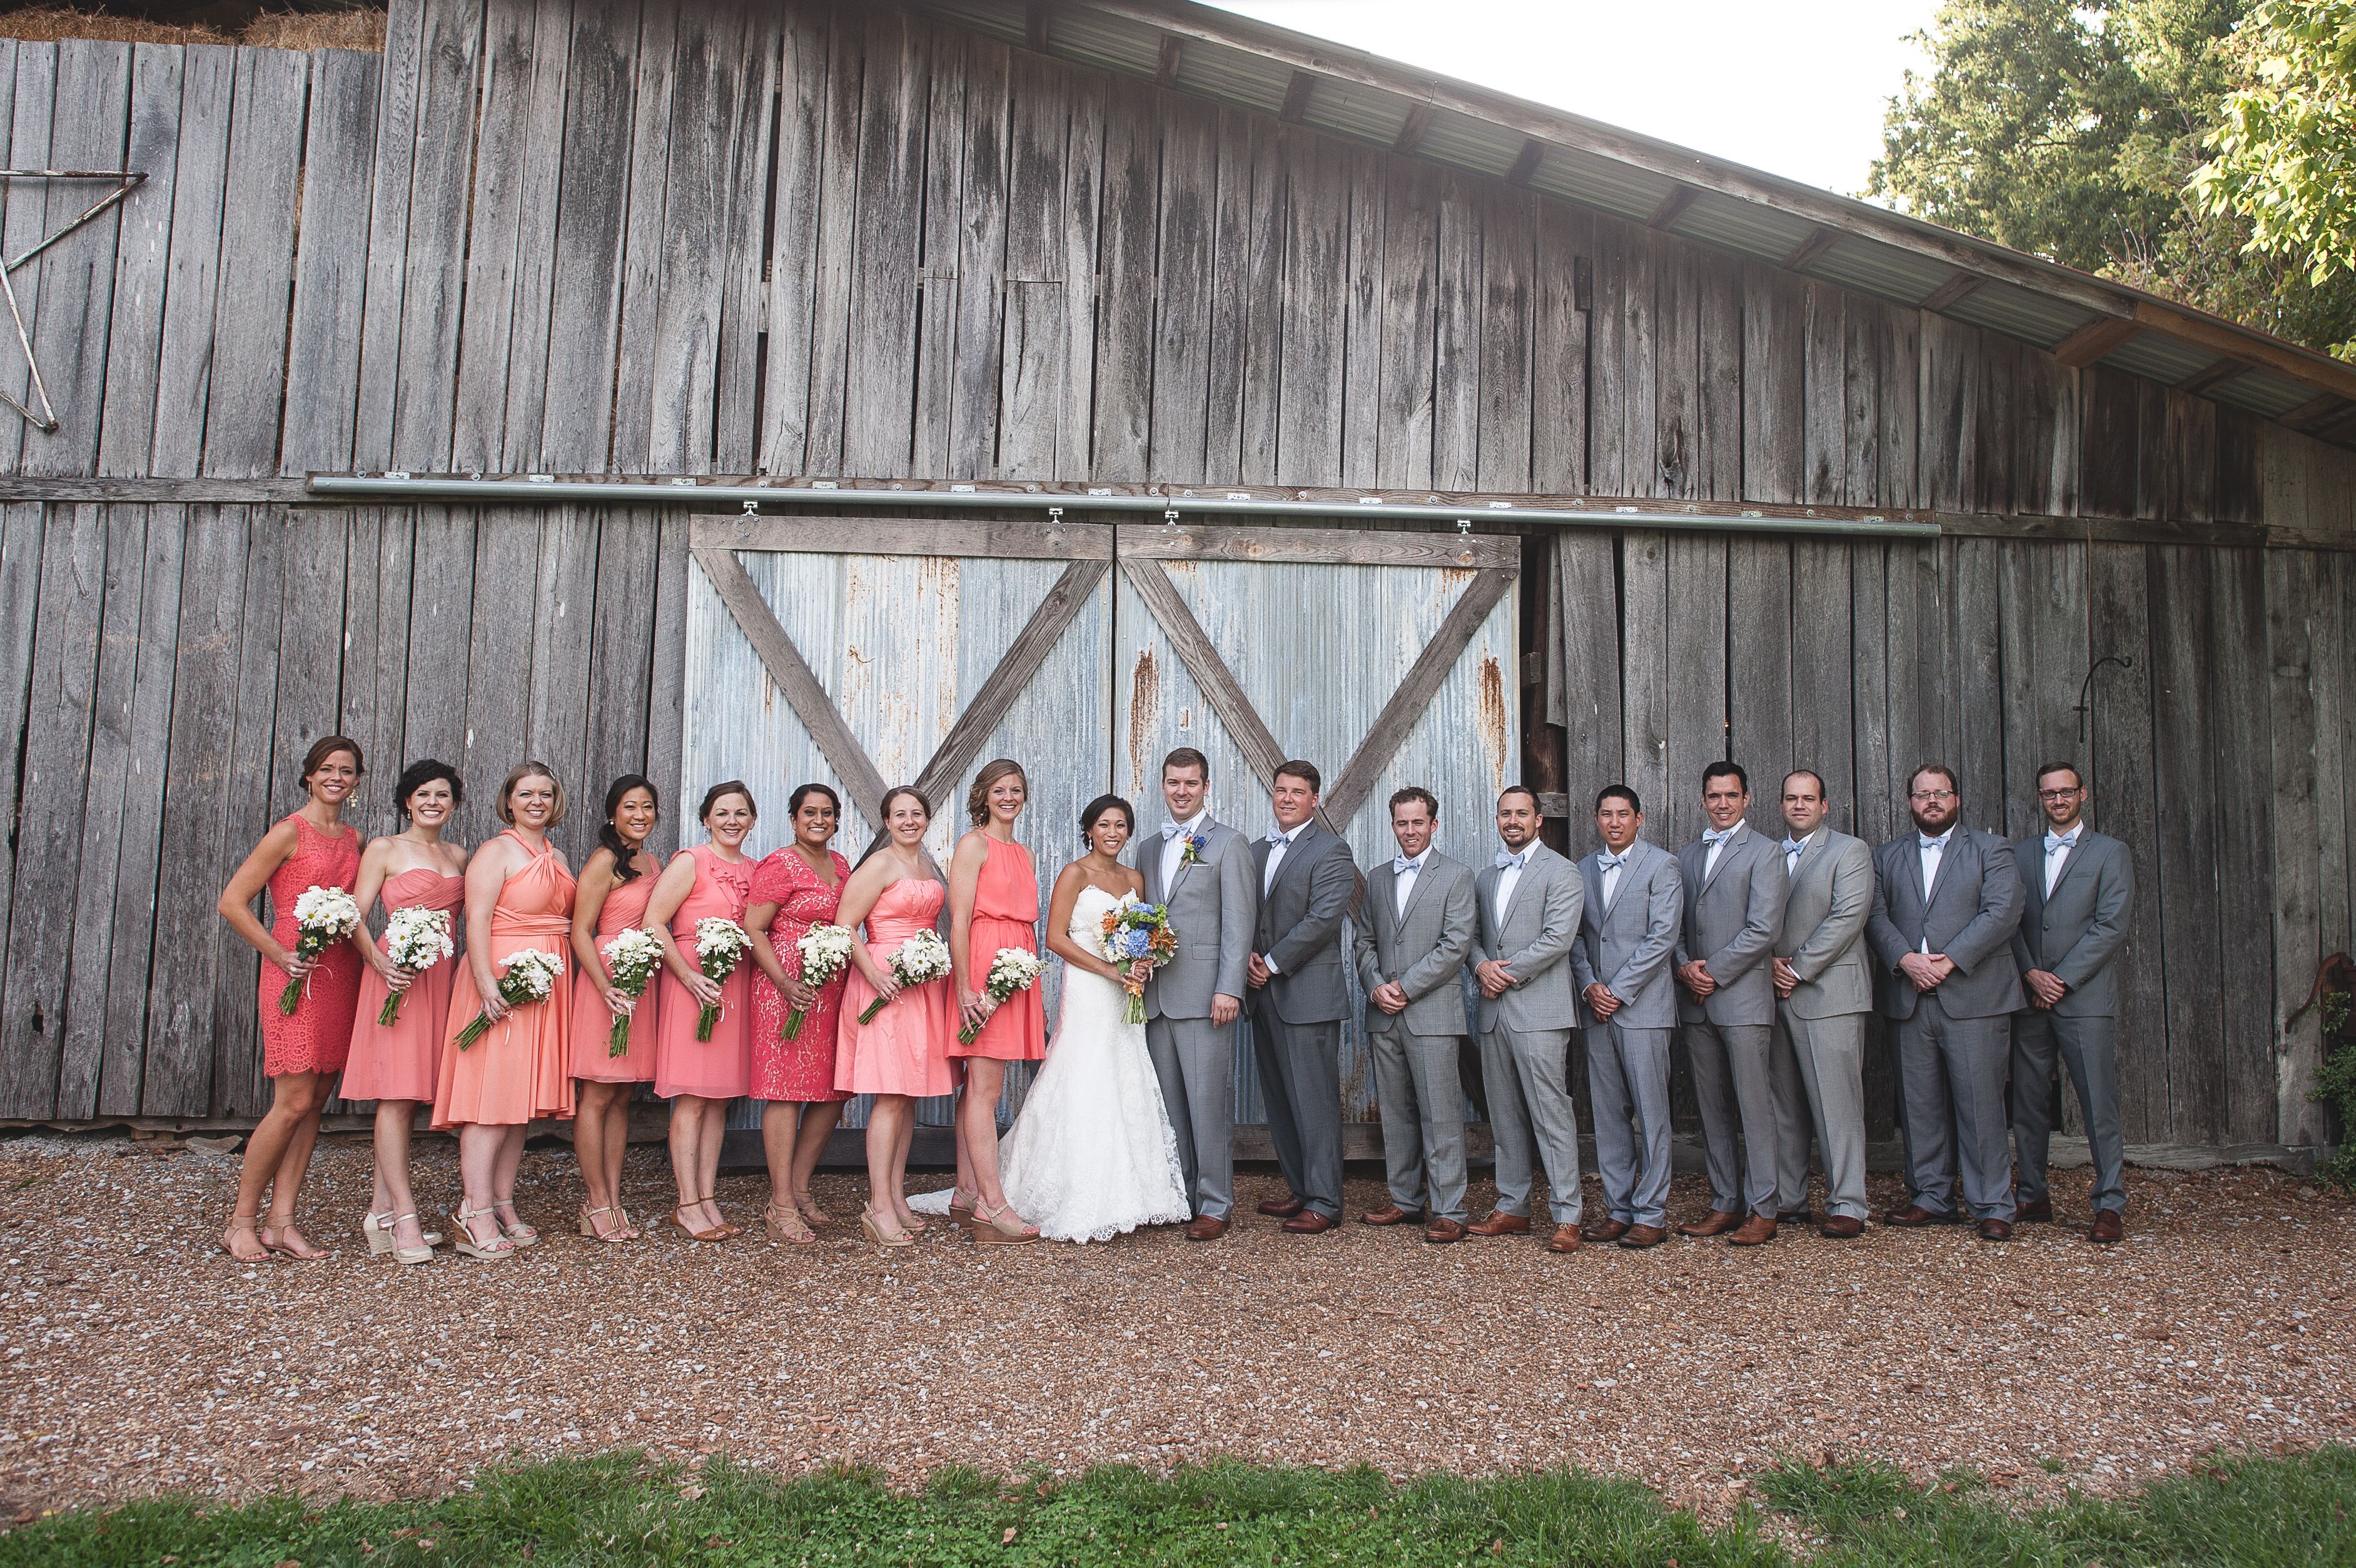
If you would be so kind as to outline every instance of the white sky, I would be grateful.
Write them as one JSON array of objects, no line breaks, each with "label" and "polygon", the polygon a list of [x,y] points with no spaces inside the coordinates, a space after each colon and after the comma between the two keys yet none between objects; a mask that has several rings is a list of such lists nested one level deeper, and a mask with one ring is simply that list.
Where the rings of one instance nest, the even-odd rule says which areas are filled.
[{"label": "white sky", "polygon": [[1904,70],[1927,63],[1904,36],[1929,27],[1938,0],[1212,0],[1223,8],[1505,91],[1848,195],[1861,192],[1879,150],[1885,102],[1900,91]]}]

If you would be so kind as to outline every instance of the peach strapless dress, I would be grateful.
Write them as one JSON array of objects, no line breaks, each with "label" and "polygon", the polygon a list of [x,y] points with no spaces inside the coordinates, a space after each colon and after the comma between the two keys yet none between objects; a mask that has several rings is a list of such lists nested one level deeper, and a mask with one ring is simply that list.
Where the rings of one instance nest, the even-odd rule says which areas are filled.
[{"label": "peach strapless dress", "polygon": [[[836,1087],[848,1092],[932,1097],[952,1093],[957,1079],[948,1057],[958,1026],[951,979],[946,978],[905,990],[863,1026],[857,1017],[876,996],[873,989],[855,965],[847,976],[838,1040]],[[946,887],[937,880],[910,877],[888,886],[868,915],[866,951],[878,967],[886,969],[899,943],[918,930],[936,929],[946,897]]]},{"label": "peach strapless dress", "polygon": [[455,1036],[481,1012],[481,998],[469,964],[455,974],[439,1068],[432,1125],[439,1131],[465,1124],[519,1125],[541,1118],[570,1119],[574,1108],[570,1060],[572,958],[569,954],[570,920],[575,881],[552,847],[545,846],[501,887],[491,918],[489,965],[495,976],[511,954],[528,946],[565,956],[566,972],[547,1001],[515,1008],[466,1051],[455,1047]]},{"label": "peach strapless dress", "polygon": [[[710,1099],[732,1099],[747,1093],[750,1078],[751,976],[756,970],[748,951],[723,987],[722,1013],[709,1042],[695,1038],[701,1004],[666,969],[658,983],[661,990],[660,1022],[656,1059],[655,1092],[665,1099],[683,1094]],[[747,907],[754,867],[750,861],[727,862],[709,843],[679,852],[695,860],[696,880],[671,921],[672,935],[683,956],[692,964],[697,920],[723,917],[742,924]]]},{"label": "peach strapless dress", "polygon": [[[347,1101],[431,1101],[436,1093],[439,1060],[455,972],[466,966],[463,953],[455,953],[414,978],[404,993],[395,1022],[389,1028],[377,1023],[390,992],[373,968],[364,968],[360,982],[353,1042],[340,1093]],[[414,867],[385,880],[379,899],[387,913],[409,907],[453,911],[453,938],[458,938],[466,881],[426,867]]]},{"label": "peach strapless dress", "polygon": [[[574,988],[571,1072],[578,1079],[605,1082],[642,1082],[654,1079],[663,975],[659,972],[635,1006],[626,1052],[618,1058],[608,1054],[615,1016],[596,984],[586,973],[578,977]],[[598,950],[624,929],[643,925],[645,912],[659,875],[643,874],[611,888],[599,910],[595,930]]]}]

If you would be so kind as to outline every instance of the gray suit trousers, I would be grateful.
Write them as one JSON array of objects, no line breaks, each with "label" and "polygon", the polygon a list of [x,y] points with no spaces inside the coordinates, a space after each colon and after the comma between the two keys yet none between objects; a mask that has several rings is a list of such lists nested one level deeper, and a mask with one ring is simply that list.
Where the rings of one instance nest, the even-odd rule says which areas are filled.
[{"label": "gray suit trousers", "polygon": [[1569,1072],[1569,1029],[1520,1031],[1499,1021],[1483,1035],[1481,1043],[1494,1144],[1497,1208],[1505,1214],[1528,1215],[1535,1164],[1542,1160],[1548,1182],[1550,1212],[1556,1224],[1578,1224],[1582,1214],[1578,1133]]},{"label": "gray suit trousers", "polygon": [[2011,1022],[2013,1129],[2019,1155],[2019,1197],[2021,1204],[2050,1200],[2047,1172],[2053,1098],[2051,1081],[2057,1052],[2072,1080],[2086,1127],[2095,1175],[2092,1208],[2125,1211],[2123,1137],[2115,1054],[2115,1018],[2104,1015],[2063,1015],[2032,1008],[2013,1015]]},{"label": "gray suit trousers", "polygon": [[1689,1023],[1685,1026],[1705,1138],[1706,1162],[1715,1210],[1738,1214],[1777,1213],[1777,1124],[1770,1067],[1772,1026]]},{"label": "gray suit trousers", "polygon": [[1912,1016],[1895,1024],[1912,1192],[1914,1203],[1932,1213],[1953,1214],[1956,1208],[1959,1167],[1962,1201],[1973,1219],[2011,1219],[2014,1208],[2010,1147],[2007,1122],[2006,1083],[2010,1054],[2007,1016],[1950,1018],[1934,991],[1920,995]]},{"label": "gray suit trousers", "polygon": [[1340,1021],[1287,1024],[1279,1018],[1264,998],[1252,1015],[1254,1047],[1269,1129],[1284,1181],[1310,1209],[1337,1220],[1342,1217],[1343,1178],[1339,1065]]},{"label": "gray suit trousers", "polygon": [[1233,1203],[1234,1026],[1215,1026],[1208,1019],[1158,1016],[1147,1021],[1147,1044],[1162,1092],[1166,1116],[1174,1133],[1191,1206],[1195,1216],[1227,1217]]},{"label": "gray suit trousers", "polygon": [[1807,1209],[1811,1132],[1822,1151],[1828,1215],[1869,1218],[1865,1186],[1866,1149],[1861,1083],[1866,1014],[1857,1013],[1811,1019],[1797,1017],[1784,1005],[1775,1035],[1773,1066],[1778,1135],[1778,1204],[1784,1213]]},{"label": "gray suit trousers", "polygon": [[1608,1022],[1587,1026],[1584,1031],[1601,1182],[1609,1215],[1622,1223],[1664,1226],[1671,1176],[1669,1076],[1670,1028],[1632,1028]]},{"label": "gray suit trousers", "polygon": [[1368,1031],[1367,1041],[1375,1074],[1390,1199],[1398,1208],[1464,1222],[1466,1183],[1463,1091],[1457,1070],[1462,1036],[1415,1035],[1395,1025]]}]

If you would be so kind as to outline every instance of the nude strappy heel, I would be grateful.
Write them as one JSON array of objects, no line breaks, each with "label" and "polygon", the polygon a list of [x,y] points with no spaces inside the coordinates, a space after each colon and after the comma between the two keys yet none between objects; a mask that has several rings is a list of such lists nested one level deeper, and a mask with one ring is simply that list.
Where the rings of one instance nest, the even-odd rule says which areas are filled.
[{"label": "nude strappy heel", "polygon": [[[276,1254],[263,1244],[259,1234],[259,1217],[233,1215],[222,1239],[222,1250],[236,1262],[250,1263],[276,1261]],[[256,1247],[262,1249],[257,1255],[247,1256],[240,1255],[230,1244],[230,1240],[241,1229],[252,1237]]]},{"label": "nude strappy heel", "polygon": [[799,1245],[814,1243],[817,1240],[815,1232],[803,1223],[794,1205],[770,1203],[764,1208],[764,1224],[766,1231],[772,1240]]},{"label": "nude strappy heel", "polygon": [[994,1213],[977,1198],[974,1214],[973,1239],[976,1245],[1019,1245],[1033,1243],[1041,1240],[1037,1230],[1027,1225],[1014,1210],[1011,1202],[1001,1205]]},{"label": "nude strappy heel", "polygon": [[862,1227],[868,1238],[878,1246],[888,1249],[903,1249],[916,1246],[916,1238],[905,1230],[885,1231],[879,1223],[872,1207],[862,1208],[861,1219]]},{"label": "nude strappy heel", "polygon": [[812,1227],[821,1227],[832,1223],[830,1215],[818,1205],[807,1190],[792,1193],[793,1204],[804,1220]]},{"label": "nude strappy heel", "polygon": [[[496,1210],[498,1205],[494,1205],[493,1209],[481,1211],[490,1213],[504,1237],[517,1248],[526,1248],[535,1245],[541,1240],[541,1234],[536,1228],[519,1219],[512,1225],[498,1219]],[[512,1207],[511,1201],[507,1207]]]},{"label": "nude strappy heel", "polygon": [[698,1230],[681,1217],[694,1205],[682,1205],[674,1208],[671,1218],[672,1223],[694,1240],[701,1242],[714,1242],[724,1240],[733,1232],[724,1227]]},{"label": "nude strappy heel", "polygon": [[314,1249],[306,1252],[284,1243],[276,1238],[295,1227],[292,1219],[281,1225],[255,1224],[256,1238],[268,1251],[301,1262],[323,1262],[332,1258],[332,1252],[325,1249]]},{"label": "nude strappy heel", "polygon": [[487,1262],[507,1261],[514,1256],[516,1245],[502,1233],[490,1242],[481,1242],[475,1240],[469,1222],[473,1218],[490,1217],[498,1226],[493,1208],[470,1209],[463,1203],[452,1216],[454,1223],[453,1249],[462,1255]]},{"label": "nude strappy heel", "polygon": [[[365,1212],[360,1224],[361,1230],[369,1246],[371,1255],[381,1255],[395,1251],[398,1246],[395,1228],[402,1219],[418,1218],[415,1214],[399,1215]],[[424,1230],[421,1229],[421,1241],[429,1251],[442,1243],[444,1239],[442,1233]]]},{"label": "nude strappy heel", "polygon": [[602,1229],[597,1222],[597,1216],[617,1216],[621,1211],[616,1207],[584,1208],[578,1212],[579,1232],[584,1237],[601,1242],[620,1242],[630,1239],[626,1229],[617,1220],[610,1230]]}]

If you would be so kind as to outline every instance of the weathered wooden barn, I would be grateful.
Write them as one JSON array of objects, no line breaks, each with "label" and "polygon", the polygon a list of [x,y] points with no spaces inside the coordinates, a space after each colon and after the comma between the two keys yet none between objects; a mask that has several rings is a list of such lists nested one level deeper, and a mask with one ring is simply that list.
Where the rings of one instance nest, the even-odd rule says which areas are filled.
[{"label": "weathered wooden barn", "polygon": [[211,908],[247,843],[298,800],[294,759],[335,729],[369,747],[363,826],[391,826],[386,785],[405,757],[444,756],[473,783],[465,836],[487,832],[489,785],[526,754],[553,762],[574,793],[566,847],[584,850],[605,779],[641,767],[669,789],[667,839],[705,782],[741,774],[776,812],[789,780],[836,779],[863,816],[884,782],[921,777],[951,797],[980,757],[1019,757],[1039,786],[1031,837],[1051,875],[1080,800],[1114,787],[1153,811],[1154,758],[1183,741],[1211,752],[1224,815],[1258,826],[1258,776],[1285,753],[1315,758],[1362,862],[1390,853],[1381,800],[1402,781],[1437,787],[1452,853],[1485,854],[1488,796],[1516,775],[1538,783],[1575,851],[1595,788],[1625,778],[1671,846],[1697,831],[1699,767],[1729,754],[1753,770],[1763,827],[1785,767],[1822,770],[1843,826],[1888,836],[1913,762],[1952,761],[1975,824],[2029,832],[2036,760],[2084,761],[2100,825],[2134,844],[2140,880],[2123,1055],[2131,1144],[2273,1146],[2324,1143],[2308,990],[2320,955],[2349,945],[2356,555],[2356,370],[2078,273],[1696,154],[1173,0],[830,4],[825,0],[394,0],[385,54],[0,42],[0,127],[8,167],[138,174],[129,197],[20,263],[109,188],[104,180],[10,178],[0,229],[32,363],[0,352],[0,391],[56,415],[53,431],[0,413],[0,768],[12,814],[0,879],[0,1119],[239,1121],[260,1108],[254,961]]}]

